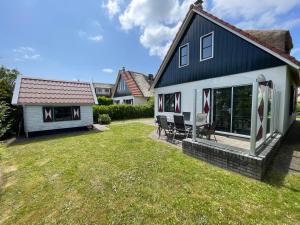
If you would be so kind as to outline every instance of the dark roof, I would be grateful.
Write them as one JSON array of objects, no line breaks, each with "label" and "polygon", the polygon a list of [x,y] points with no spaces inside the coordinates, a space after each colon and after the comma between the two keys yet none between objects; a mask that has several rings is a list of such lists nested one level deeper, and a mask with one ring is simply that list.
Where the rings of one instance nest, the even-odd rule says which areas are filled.
[{"label": "dark roof", "polygon": [[17,101],[12,103],[22,105],[31,104],[93,104],[97,102],[94,98],[93,88],[90,83],[80,82],[62,81],[41,79],[37,78],[21,77],[19,82],[19,87],[15,86],[20,89],[14,93],[16,100]]},{"label": "dark roof", "polygon": [[262,41],[266,42],[276,48],[288,54],[290,54],[290,52],[293,47],[293,43],[291,35],[289,31],[287,30],[245,30],[246,32]]},{"label": "dark roof", "polygon": [[114,87],[113,96],[118,86],[119,81],[121,77],[125,80],[127,86],[133,96],[138,97],[150,97],[152,96],[152,92],[148,89],[150,89],[150,84],[147,76],[144,74],[138,72],[130,71],[126,71],[120,70],[117,78],[116,83]]}]

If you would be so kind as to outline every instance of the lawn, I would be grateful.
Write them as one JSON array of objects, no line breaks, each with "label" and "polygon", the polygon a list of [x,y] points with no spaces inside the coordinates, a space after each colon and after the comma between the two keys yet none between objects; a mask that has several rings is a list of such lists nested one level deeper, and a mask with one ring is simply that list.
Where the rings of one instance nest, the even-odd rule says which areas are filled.
[{"label": "lawn", "polygon": [[213,166],[185,155],[177,148],[147,138],[154,128],[139,123],[112,125],[110,130],[102,133],[91,132],[47,137],[29,140],[9,147],[0,149],[1,159],[1,166],[4,173],[3,184],[0,197],[0,224],[144,224],[277,224],[300,224],[300,177],[295,175],[289,175],[282,181],[277,174],[270,175],[266,182],[259,182],[231,172]]}]

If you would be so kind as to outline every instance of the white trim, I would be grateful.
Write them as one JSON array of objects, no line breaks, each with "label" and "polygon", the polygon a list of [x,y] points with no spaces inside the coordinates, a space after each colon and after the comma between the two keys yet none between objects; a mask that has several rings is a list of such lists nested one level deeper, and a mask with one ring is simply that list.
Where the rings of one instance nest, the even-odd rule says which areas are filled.
[{"label": "white trim", "polygon": [[271,50],[256,42],[246,37],[240,33],[235,31],[224,25],[216,21],[202,13],[194,9],[191,11],[193,11],[198,14],[202,16],[212,22],[233,33],[238,36],[256,46],[267,52],[283,61],[293,67],[299,70],[300,68],[300,66],[297,65],[284,57],[283,57],[277,53]]},{"label": "white trim", "polygon": [[20,75],[18,75],[16,80],[14,89],[13,94],[13,96],[11,104],[13,105],[17,105],[18,104],[19,90],[20,92],[21,79],[24,78]]},{"label": "white trim", "polygon": [[246,135],[234,133],[227,132],[219,131],[216,130],[216,132],[215,130],[216,134],[223,134],[224,135],[237,137],[246,138],[250,140],[250,136],[248,135]]},{"label": "white trim", "polygon": [[[214,58],[214,31],[211,32],[201,36],[200,39],[200,62],[208,60]],[[209,36],[212,35],[212,56],[204,59],[202,59],[202,39],[205,37]]]},{"label": "white trim", "polygon": [[[189,66],[189,52],[190,54],[189,47],[189,43],[189,42],[182,45],[178,48],[179,52],[178,68],[182,68],[188,66]],[[181,49],[185,47],[186,45],[187,47],[187,64],[185,65],[181,65]]]},{"label": "white trim", "polygon": [[98,100],[96,94],[95,93],[95,89],[92,82],[90,82],[90,86],[94,100],[94,103],[97,104],[98,104]]}]

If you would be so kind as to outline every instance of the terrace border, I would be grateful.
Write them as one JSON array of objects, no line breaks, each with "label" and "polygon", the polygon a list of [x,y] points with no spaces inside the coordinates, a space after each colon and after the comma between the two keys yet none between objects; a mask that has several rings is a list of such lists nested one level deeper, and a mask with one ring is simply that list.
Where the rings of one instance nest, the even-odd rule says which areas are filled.
[{"label": "terrace border", "polygon": [[235,148],[210,141],[206,141],[195,142],[191,139],[183,139],[182,145],[183,153],[195,158],[202,160],[222,168],[239,173],[248,177],[258,180],[263,180],[267,170],[274,156],[279,148],[282,141],[282,136],[279,134],[274,134],[272,138],[264,145],[260,152],[257,156],[253,156],[248,153],[240,151]]}]

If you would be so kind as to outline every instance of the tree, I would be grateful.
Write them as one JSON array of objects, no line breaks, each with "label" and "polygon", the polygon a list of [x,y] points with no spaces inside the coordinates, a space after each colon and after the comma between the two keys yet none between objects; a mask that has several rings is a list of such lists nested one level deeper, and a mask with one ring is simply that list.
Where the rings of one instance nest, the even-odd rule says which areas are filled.
[{"label": "tree", "polygon": [[12,97],[16,79],[18,75],[21,75],[18,71],[13,69],[11,70],[1,66],[0,69],[0,139],[4,138],[14,133],[18,130],[18,122],[20,119],[18,115],[18,107],[14,106],[11,105]]},{"label": "tree", "polygon": [[17,76],[21,74],[16,70],[15,69],[11,70],[1,66],[0,69],[0,101],[4,101],[9,104],[11,103],[13,92],[14,87]]}]

